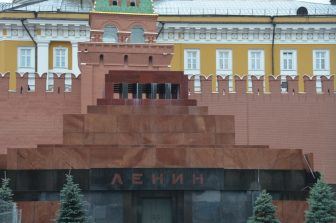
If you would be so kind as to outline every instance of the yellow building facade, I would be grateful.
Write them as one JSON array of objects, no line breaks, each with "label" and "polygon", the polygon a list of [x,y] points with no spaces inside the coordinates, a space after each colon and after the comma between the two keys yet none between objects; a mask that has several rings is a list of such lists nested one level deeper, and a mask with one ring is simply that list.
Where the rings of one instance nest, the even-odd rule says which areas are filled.
[{"label": "yellow building facade", "polygon": [[[234,10],[232,1],[227,0],[214,9],[210,7],[205,10],[198,0],[193,6],[187,7],[184,2],[176,1],[156,1],[154,5],[159,17],[157,42],[174,44],[175,50],[171,66],[172,70],[183,71],[190,76],[195,75],[212,76],[214,92],[216,88],[216,76],[251,76],[264,77],[266,81],[270,75],[277,76],[298,76],[300,85],[299,91],[304,91],[303,76],[325,76],[330,77],[336,73],[336,7],[331,5],[312,5],[291,0],[282,1],[278,0],[261,12],[245,9]],[[80,10],[69,7],[56,9],[63,12],[58,14],[48,10],[41,10],[40,3],[31,4],[30,9],[39,11],[29,13],[26,8],[0,12],[0,74],[11,73],[10,90],[16,90],[15,79],[16,73],[34,72],[40,75],[55,73],[59,75],[66,73],[80,74],[77,55],[78,42],[90,41],[90,28],[88,23],[89,13],[92,9],[87,0],[88,7]],[[20,67],[20,57],[31,61],[30,67]],[[28,50],[32,55],[28,58],[20,55],[20,48]],[[190,58],[189,62],[193,60],[196,64],[188,64],[196,69],[187,69],[188,53],[196,58]],[[299,9],[301,5],[307,9],[307,14],[300,14]],[[277,7],[281,6],[287,10],[282,12]],[[180,9],[173,8],[172,4],[178,5]],[[218,69],[225,64],[226,69]],[[269,84],[265,83],[266,92]]]}]

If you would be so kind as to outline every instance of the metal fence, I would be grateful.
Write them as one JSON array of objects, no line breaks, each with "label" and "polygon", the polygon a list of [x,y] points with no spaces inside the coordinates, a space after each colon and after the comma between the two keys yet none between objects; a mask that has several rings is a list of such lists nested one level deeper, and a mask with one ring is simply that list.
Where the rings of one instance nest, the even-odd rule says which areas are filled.
[{"label": "metal fence", "polygon": [[21,223],[21,215],[22,213],[20,209],[18,209],[16,203],[10,203],[0,200],[0,222],[3,223]]}]

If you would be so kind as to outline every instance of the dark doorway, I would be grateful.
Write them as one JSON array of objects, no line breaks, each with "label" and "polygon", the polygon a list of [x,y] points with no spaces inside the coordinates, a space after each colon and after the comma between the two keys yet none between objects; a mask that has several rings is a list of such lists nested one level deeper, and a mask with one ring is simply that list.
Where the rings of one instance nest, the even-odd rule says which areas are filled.
[{"label": "dark doorway", "polygon": [[142,204],[141,223],[173,223],[172,203],[172,199],[166,198],[143,198],[142,200]]}]

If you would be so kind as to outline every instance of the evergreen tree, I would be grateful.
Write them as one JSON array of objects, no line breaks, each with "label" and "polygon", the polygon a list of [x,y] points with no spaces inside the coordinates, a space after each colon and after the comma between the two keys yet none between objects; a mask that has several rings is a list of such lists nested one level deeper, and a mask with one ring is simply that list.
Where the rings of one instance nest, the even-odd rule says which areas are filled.
[{"label": "evergreen tree", "polygon": [[10,179],[8,178],[4,178],[3,180],[2,178],[2,183],[0,189],[0,221],[3,222],[11,222],[12,220],[12,216],[11,212],[13,208],[13,196],[12,191],[9,186],[10,182]]},{"label": "evergreen tree", "polygon": [[248,221],[248,223],[280,223],[276,216],[276,207],[273,205],[272,200],[272,195],[268,194],[264,189],[256,200],[253,209],[253,215]]},{"label": "evergreen tree", "polygon": [[82,223],[86,222],[85,212],[84,207],[83,201],[82,200],[83,196],[79,187],[79,185],[74,183],[73,178],[70,174],[66,176],[66,182],[61,191],[60,197],[60,201],[61,205],[59,215],[57,221],[57,223]]},{"label": "evergreen tree", "polygon": [[2,200],[6,202],[11,203],[13,202],[13,196],[12,191],[9,186],[10,182],[10,179],[9,178],[5,178],[3,179],[2,180],[2,184],[0,190],[0,200]]},{"label": "evergreen tree", "polygon": [[322,180],[324,179],[318,179],[317,183],[316,183],[310,191],[308,200],[309,208],[306,212],[306,223],[331,223],[336,221],[336,202],[334,198],[334,194],[332,191],[331,187]]}]

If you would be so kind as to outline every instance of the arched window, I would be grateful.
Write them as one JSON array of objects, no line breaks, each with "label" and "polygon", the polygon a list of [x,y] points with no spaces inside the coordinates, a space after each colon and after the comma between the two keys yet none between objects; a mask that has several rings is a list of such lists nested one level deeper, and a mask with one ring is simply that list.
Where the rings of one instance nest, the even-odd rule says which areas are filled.
[{"label": "arched window", "polygon": [[129,42],[134,43],[144,43],[145,41],[144,33],[144,29],[141,27],[134,27],[133,29],[132,27],[131,34],[131,41]]},{"label": "arched window", "polygon": [[104,27],[103,42],[107,42],[114,43],[118,42],[118,33],[117,35],[118,31],[117,28],[111,25],[108,25]]},{"label": "arched window", "polygon": [[136,0],[130,0],[130,6],[136,6]]},{"label": "arched window", "polygon": [[297,11],[297,15],[300,16],[307,16],[308,14],[308,9],[305,7],[299,7]]}]

